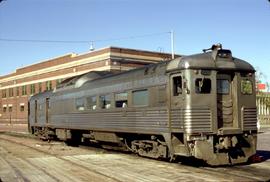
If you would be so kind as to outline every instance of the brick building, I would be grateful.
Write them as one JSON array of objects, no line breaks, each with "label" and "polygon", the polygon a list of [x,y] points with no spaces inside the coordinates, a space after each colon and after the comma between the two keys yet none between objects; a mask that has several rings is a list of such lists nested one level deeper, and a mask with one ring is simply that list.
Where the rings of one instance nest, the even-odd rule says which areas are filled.
[{"label": "brick building", "polygon": [[113,71],[115,72],[124,71],[149,64],[171,59],[171,54],[147,51],[113,47],[109,47],[79,55],[75,54],[69,54],[18,69],[13,73],[6,75],[0,77],[0,123],[27,123],[28,109],[28,100],[30,96],[43,91],[50,90],[57,86],[62,80],[75,76],[80,75],[93,70],[104,71]]}]

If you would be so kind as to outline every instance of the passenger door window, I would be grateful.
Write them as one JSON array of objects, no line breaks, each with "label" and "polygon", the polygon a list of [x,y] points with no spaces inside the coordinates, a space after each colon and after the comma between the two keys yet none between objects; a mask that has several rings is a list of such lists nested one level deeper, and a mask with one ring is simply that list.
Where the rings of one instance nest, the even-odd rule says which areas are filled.
[{"label": "passenger door window", "polygon": [[180,76],[176,76],[172,78],[173,86],[173,96],[177,96],[181,94],[182,94],[182,77]]},{"label": "passenger door window", "polygon": [[230,84],[229,80],[225,79],[218,79],[217,82],[217,93],[220,94],[229,94],[230,90]]}]

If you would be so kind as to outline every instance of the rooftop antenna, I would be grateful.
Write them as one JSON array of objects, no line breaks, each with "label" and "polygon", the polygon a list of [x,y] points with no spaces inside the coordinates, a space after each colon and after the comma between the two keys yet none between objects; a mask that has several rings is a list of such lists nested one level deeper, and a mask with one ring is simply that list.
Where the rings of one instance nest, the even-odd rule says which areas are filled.
[{"label": "rooftop antenna", "polygon": [[90,47],[90,51],[94,51],[95,50],[93,41],[92,40]]},{"label": "rooftop antenna", "polygon": [[164,53],[164,48],[162,47],[158,47],[157,50],[158,52],[163,53]]}]

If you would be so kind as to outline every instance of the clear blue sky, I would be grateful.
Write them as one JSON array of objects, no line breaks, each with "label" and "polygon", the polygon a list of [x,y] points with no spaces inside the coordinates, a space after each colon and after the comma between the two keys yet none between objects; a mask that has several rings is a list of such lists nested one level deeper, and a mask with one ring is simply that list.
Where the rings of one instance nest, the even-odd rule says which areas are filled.
[{"label": "clear blue sky", "polygon": [[[210,47],[214,43],[222,43],[223,47],[231,49],[234,56],[248,61],[265,74],[267,75],[268,80],[270,80],[270,2],[267,0],[200,0],[158,0],[7,0],[0,3],[0,38],[5,39],[69,40],[79,41],[92,40],[103,40],[157,33],[174,30],[175,34],[175,53],[186,55],[201,52],[202,49]],[[51,43],[11,42],[0,41],[0,75],[10,73],[19,67],[31,64],[72,52],[77,53],[83,53],[89,51],[90,43],[75,43],[71,44],[63,43]],[[118,41],[98,41],[94,43],[96,48],[112,46],[151,50],[156,51],[161,49],[166,52],[170,52],[170,39],[169,34],[159,34],[161,35],[148,36],[141,38],[120,40]]]}]

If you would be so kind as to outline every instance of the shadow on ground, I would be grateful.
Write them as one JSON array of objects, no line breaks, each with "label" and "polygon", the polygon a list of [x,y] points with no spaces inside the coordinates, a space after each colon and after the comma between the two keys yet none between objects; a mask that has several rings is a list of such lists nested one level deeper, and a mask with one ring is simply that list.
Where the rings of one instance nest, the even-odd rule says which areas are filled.
[{"label": "shadow on ground", "polygon": [[258,150],[257,153],[258,156],[262,157],[262,161],[265,161],[270,159],[270,151],[260,150]]}]

